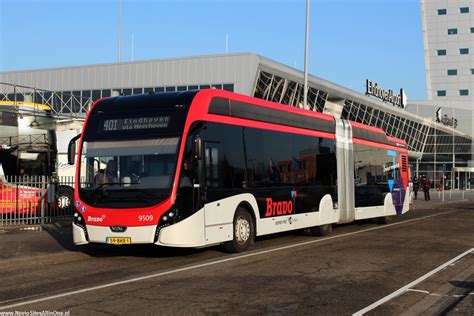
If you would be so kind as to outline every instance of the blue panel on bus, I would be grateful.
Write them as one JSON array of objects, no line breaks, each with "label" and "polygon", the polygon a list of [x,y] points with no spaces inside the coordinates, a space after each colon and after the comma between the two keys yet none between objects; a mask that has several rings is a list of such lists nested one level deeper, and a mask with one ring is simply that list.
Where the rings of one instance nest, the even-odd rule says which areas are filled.
[{"label": "blue panel on bus", "polygon": [[391,156],[396,157],[396,152],[392,150],[387,150],[387,155]]},{"label": "blue panel on bus", "polygon": [[394,180],[392,179],[387,180],[388,182],[388,184],[390,192],[394,191],[393,190],[394,184]]}]

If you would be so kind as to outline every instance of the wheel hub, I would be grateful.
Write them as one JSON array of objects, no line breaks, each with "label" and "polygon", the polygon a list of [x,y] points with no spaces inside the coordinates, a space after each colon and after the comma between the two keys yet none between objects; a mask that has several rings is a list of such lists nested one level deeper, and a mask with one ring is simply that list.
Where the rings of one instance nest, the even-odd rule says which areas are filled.
[{"label": "wheel hub", "polygon": [[58,204],[59,208],[66,208],[70,206],[71,202],[69,197],[65,196],[61,196],[59,197],[58,198]]},{"label": "wheel hub", "polygon": [[246,242],[250,237],[250,224],[247,219],[243,218],[244,217],[239,217],[236,222],[235,233],[236,239],[239,244],[242,244]]}]

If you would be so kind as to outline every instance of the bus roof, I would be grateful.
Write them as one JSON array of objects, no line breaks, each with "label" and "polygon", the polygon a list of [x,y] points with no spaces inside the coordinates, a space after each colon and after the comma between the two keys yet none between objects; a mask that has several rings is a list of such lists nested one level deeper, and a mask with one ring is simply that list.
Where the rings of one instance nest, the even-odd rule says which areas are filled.
[{"label": "bus roof", "polygon": [[[209,109],[205,109],[207,113],[228,116],[233,116],[255,120],[260,120],[283,125],[288,125],[308,129],[316,129],[325,132],[329,131],[326,125],[330,124],[334,124],[334,117],[330,115],[289,106],[227,91],[215,89],[206,89],[200,91],[195,98],[202,97],[204,102],[209,104]],[[389,145],[397,147],[402,147],[406,148],[406,142],[400,139],[387,136],[383,130],[378,128],[351,121],[350,122],[353,128],[353,137],[361,139]],[[248,116],[231,113],[239,108],[240,112],[246,111],[241,109],[246,105],[251,106],[258,106],[270,109],[276,111],[266,116],[259,111],[251,110]],[[314,126],[314,121],[306,122],[302,120],[295,125],[292,121],[293,115],[304,116],[321,120],[321,124]],[[239,102],[233,107],[230,105],[219,105],[212,101],[219,99],[225,99]],[[285,117],[278,118],[276,112],[287,113]],[[332,127],[332,133],[335,133],[335,127]]]},{"label": "bus roof", "polygon": [[[134,111],[141,108],[161,107],[174,107],[179,104],[192,109],[194,103],[199,105],[193,112],[204,118],[208,115],[217,115],[264,122],[274,124],[283,125],[335,134],[335,118],[330,115],[298,108],[240,94],[218,89],[204,89],[199,90],[176,92],[169,92],[115,97],[102,99],[95,103],[90,112],[91,113],[107,109],[115,111]],[[353,137],[360,139],[402,148],[406,148],[406,144],[403,140],[387,136],[382,129],[350,121],[353,128]],[[320,119],[317,125],[313,119]],[[226,101],[235,101],[232,104]]]}]

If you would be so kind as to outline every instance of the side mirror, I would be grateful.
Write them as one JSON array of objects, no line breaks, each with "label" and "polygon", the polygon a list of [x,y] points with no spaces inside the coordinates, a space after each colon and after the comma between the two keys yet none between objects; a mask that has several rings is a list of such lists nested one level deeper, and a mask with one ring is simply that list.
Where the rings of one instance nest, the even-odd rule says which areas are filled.
[{"label": "side mirror", "polygon": [[73,165],[75,164],[76,150],[76,140],[80,138],[81,134],[79,134],[71,139],[68,145],[68,154],[67,152],[68,160],[68,164]]},{"label": "side mirror", "polygon": [[194,158],[198,160],[201,160],[202,158],[203,141],[199,135],[198,135],[194,138],[192,146],[192,153]]}]

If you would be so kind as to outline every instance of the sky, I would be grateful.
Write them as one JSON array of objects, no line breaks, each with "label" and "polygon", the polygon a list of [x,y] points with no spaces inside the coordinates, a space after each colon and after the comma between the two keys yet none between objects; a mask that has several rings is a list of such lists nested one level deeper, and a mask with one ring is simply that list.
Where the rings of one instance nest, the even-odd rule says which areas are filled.
[{"label": "sky", "polygon": [[[123,0],[123,34],[122,61],[132,60],[132,37],[133,41],[133,60],[143,60],[225,53],[227,35],[229,53],[252,52],[302,70],[304,66],[305,0]],[[360,92],[365,92],[365,80],[369,79],[387,89],[398,90],[403,87],[410,100],[426,99],[426,91],[420,0],[311,0],[310,19],[309,73]],[[8,71],[107,63],[117,62],[118,30],[118,0],[0,0],[0,71]]]}]

